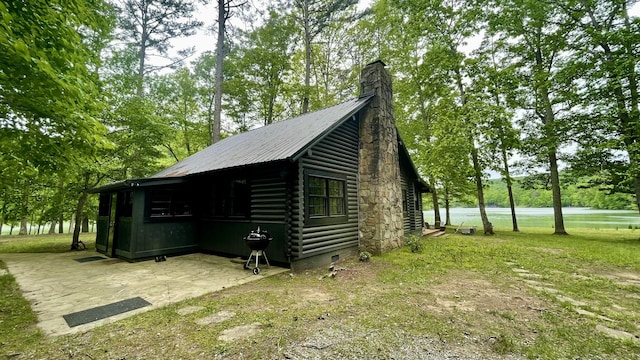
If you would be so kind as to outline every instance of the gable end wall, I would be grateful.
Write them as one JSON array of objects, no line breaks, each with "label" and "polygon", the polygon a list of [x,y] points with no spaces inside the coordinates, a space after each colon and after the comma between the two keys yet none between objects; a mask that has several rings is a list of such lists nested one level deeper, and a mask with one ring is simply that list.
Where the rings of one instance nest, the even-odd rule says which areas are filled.
[{"label": "gable end wall", "polygon": [[[358,166],[358,124],[356,120],[350,119],[329,134],[321,141],[315,145],[300,158],[299,165],[298,178],[294,189],[292,214],[293,218],[291,232],[296,239],[291,240],[291,254],[294,259],[300,259],[312,256],[329,253],[348,248],[358,248],[358,192],[357,188]],[[314,170],[344,175],[346,180],[347,221],[339,224],[323,225],[310,225],[305,221],[304,176],[305,170]]]}]

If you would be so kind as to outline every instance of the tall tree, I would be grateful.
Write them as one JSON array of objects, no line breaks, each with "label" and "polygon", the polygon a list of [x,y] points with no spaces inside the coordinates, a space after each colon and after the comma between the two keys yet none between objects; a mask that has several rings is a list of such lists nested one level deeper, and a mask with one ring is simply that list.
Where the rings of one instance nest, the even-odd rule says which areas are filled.
[{"label": "tall tree", "polygon": [[212,135],[211,144],[220,141],[221,127],[222,99],[222,94],[224,75],[223,67],[224,59],[227,54],[227,50],[225,45],[226,29],[226,22],[232,15],[232,11],[233,9],[242,7],[245,3],[239,3],[232,0],[218,0],[218,14],[217,21],[218,25],[216,51],[216,65],[215,69],[216,73],[215,82],[214,107],[214,113],[213,128],[210,132]]},{"label": "tall tree", "polygon": [[491,35],[485,37],[480,48],[476,52],[476,58],[471,67],[470,76],[472,80],[475,95],[483,104],[482,108],[486,109],[485,121],[481,122],[482,132],[487,146],[491,151],[491,156],[502,160],[492,164],[492,168],[500,173],[507,186],[507,190],[512,221],[512,230],[515,232],[519,231],[517,220],[513,190],[513,180],[509,163],[512,152],[518,148],[520,133],[514,127],[512,110],[509,106],[509,100],[514,98],[516,89],[514,78],[514,67],[504,52],[499,51]]},{"label": "tall tree", "polygon": [[543,160],[548,170],[553,196],[554,218],[554,234],[563,235],[567,234],[564,226],[558,158],[559,149],[567,140],[566,121],[561,115],[561,110],[566,110],[567,100],[565,93],[567,85],[563,70],[569,48],[567,42],[571,27],[556,5],[527,0],[506,0],[499,3],[501,9],[491,14],[489,31],[493,34],[504,34],[512,40],[506,42],[509,54],[518,60],[517,64],[521,87],[527,90],[521,93],[526,95],[521,99],[522,107],[528,111],[522,118],[522,126],[527,138],[526,150],[535,159]]},{"label": "tall tree", "polygon": [[[640,18],[629,16],[629,8],[636,2],[624,0],[570,1],[566,0],[556,3],[569,18],[576,29],[576,36],[572,38],[571,47],[575,54],[572,60],[573,70],[583,81],[578,97],[581,109],[573,126],[575,135],[581,146],[572,170],[579,175],[598,173],[603,184],[612,192],[627,192],[635,194],[636,206],[640,212],[640,103],[638,77],[638,61],[640,54],[637,45],[640,41]],[[624,157],[617,156],[621,153],[626,153]]]},{"label": "tall tree", "polygon": [[194,75],[196,80],[197,92],[201,110],[201,116],[204,117],[207,125],[207,135],[208,133],[207,145],[212,145],[214,126],[214,112],[215,94],[216,68],[215,68],[217,60],[215,55],[210,52],[205,52],[194,62]]},{"label": "tall tree", "polygon": [[[42,163],[50,164],[54,158],[64,163],[74,149],[88,143],[99,145],[103,143],[100,137],[105,131],[95,117],[101,103],[98,94],[97,77],[92,69],[100,62],[99,55],[101,49],[94,47],[91,40],[94,36],[105,37],[111,32],[112,19],[109,5],[100,0],[42,1],[10,1],[0,2],[0,88],[0,153],[36,160],[33,164],[37,167]],[[33,145],[26,153],[13,153],[1,146],[12,143],[3,141],[6,136],[13,138],[18,137]]]},{"label": "tall tree", "polygon": [[[137,65],[138,82],[136,87],[138,96],[142,96],[144,92],[144,78],[148,73],[179,63],[182,59],[169,56],[170,41],[176,38],[192,35],[203,23],[193,19],[195,8],[195,1],[191,0],[119,0],[118,6],[121,15],[119,19],[125,42],[136,49],[138,58]],[[158,57],[169,61],[159,65],[157,59],[152,66],[147,60],[151,56]]]},{"label": "tall tree", "polygon": [[154,101],[159,111],[158,116],[166,120],[168,127],[172,129],[163,140],[163,146],[167,149],[174,160],[178,161],[204,148],[208,141],[206,126],[206,121],[201,121],[200,108],[196,78],[188,68],[181,68],[172,73],[155,77],[151,83],[151,90],[150,99]]},{"label": "tall tree", "polygon": [[294,6],[296,10],[294,14],[303,34],[305,71],[302,104],[302,108],[301,112],[305,113],[309,111],[309,103],[311,88],[312,56],[312,43],[324,30],[329,25],[336,14],[348,8],[353,5],[357,4],[357,0],[294,0]]},{"label": "tall tree", "polygon": [[263,25],[251,31],[242,32],[240,44],[230,53],[228,66],[229,72],[229,77],[225,86],[225,91],[231,99],[230,108],[230,116],[238,118],[246,114],[258,120],[264,125],[268,125],[284,117],[285,109],[282,98],[287,86],[286,81],[291,78],[291,57],[294,52],[290,42],[296,33],[295,25],[290,17],[280,15],[272,10]]},{"label": "tall tree", "polygon": [[478,121],[482,121],[481,117],[475,116],[478,112],[477,103],[470,107],[468,84],[466,84],[467,74],[467,55],[462,51],[462,47],[468,39],[479,31],[482,12],[476,1],[459,0],[452,2],[435,0],[426,2],[420,1],[407,1],[400,4],[411,27],[418,29],[422,37],[437,45],[441,55],[441,61],[439,66],[445,70],[449,77],[449,82],[453,85],[448,89],[456,94],[456,108],[453,112],[458,119],[459,126],[467,130],[467,137],[470,141],[467,147],[473,168],[473,176],[477,192],[478,206],[485,234],[493,234],[493,228],[488,219],[485,209],[484,198],[483,173],[485,166],[478,147],[482,136],[478,131]]}]

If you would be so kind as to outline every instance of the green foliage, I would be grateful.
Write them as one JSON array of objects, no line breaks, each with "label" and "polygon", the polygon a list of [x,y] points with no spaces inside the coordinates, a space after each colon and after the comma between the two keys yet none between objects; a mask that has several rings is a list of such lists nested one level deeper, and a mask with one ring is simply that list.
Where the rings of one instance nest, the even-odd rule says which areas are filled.
[{"label": "green foliage", "polygon": [[124,39],[126,43],[134,48],[138,57],[136,73],[140,80],[150,73],[168,66],[166,65],[151,64],[146,60],[153,55],[175,62],[175,60],[167,56],[171,46],[170,41],[176,38],[192,35],[203,23],[194,19],[192,14],[196,11],[195,1],[187,0],[161,0],[157,1],[135,0],[124,0],[119,7],[119,24],[124,33]]},{"label": "green foliage", "polygon": [[291,40],[296,34],[295,24],[290,17],[280,15],[274,11],[270,11],[264,25],[253,30],[241,33],[242,39],[239,45],[235,47],[229,55],[225,66],[226,80],[222,90],[228,95],[227,111],[242,132],[256,124],[267,125],[292,115],[287,109],[283,99],[288,85],[285,81],[290,78],[292,53]]},{"label": "green foliage", "polygon": [[[584,187],[579,184],[571,184],[563,188],[563,201],[562,205],[565,207],[587,207],[597,209],[624,210],[634,210],[633,196],[629,194],[617,193],[611,194],[596,187]],[[516,204],[519,207],[552,207],[552,194],[545,181],[539,182],[535,185],[525,177],[524,179],[516,179],[513,184],[513,191]],[[506,184],[503,180],[490,180],[485,191],[485,198],[487,206],[502,207],[509,207],[509,203],[507,195]],[[457,205],[464,205],[457,202]]]},{"label": "green foliage", "polygon": [[105,2],[78,0],[65,2],[45,1],[5,1],[0,4],[0,69],[0,111],[2,128],[20,128],[29,127],[29,121],[47,121],[34,128],[39,130],[40,126],[48,124],[48,134],[57,133],[63,135],[70,131],[84,140],[90,140],[98,125],[92,115],[96,104],[98,90],[95,75],[92,70],[99,62],[99,49],[92,48],[92,44],[85,41],[93,37],[105,37],[111,29],[111,19],[108,6]]},{"label": "green foliage", "polygon": [[420,253],[424,247],[424,244],[420,236],[415,235],[411,234],[412,235],[405,236],[405,245],[409,248],[412,253]]},{"label": "green foliage", "polygon": [[367,262],[371,259],[372,255],[372,254],[366,251],[361,251],[359,255],[359,261],[363,262]]}]

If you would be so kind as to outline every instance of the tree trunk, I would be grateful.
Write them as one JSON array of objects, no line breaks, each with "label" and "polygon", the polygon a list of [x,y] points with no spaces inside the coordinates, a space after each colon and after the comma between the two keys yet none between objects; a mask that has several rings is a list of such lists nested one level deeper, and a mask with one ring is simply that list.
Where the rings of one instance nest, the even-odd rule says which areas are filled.
[{"label": "tree trunk", "polygon": [[449,193],[447,188],[445,186],[445,226],[451,226],[450,206],[450,198]]},{"label": "tree trunk", "polygon": [[63,234],[64,232],[64,215],[63,211],[60,211],[59,215],[58,226],[58,232],[59,234]]},{"label": "tree trunk", "polygon": [[90,173],[85,173],[84,178],[84,185],[80,195],[78,201],[75,213],[75,220],[73,235],[72,239],[71,250],[79,250],[78,243],[79,245],[79,237],[81,230],[81,224],[83,220],[83,214],[84,206],[87,201],[88,197],[88,190],[90,177]]},{"label": "tree trunk", "polygon": [[554,219],[554,228],[555,226],[554,235],[568,235],[564,227],[562,208],[562,204],[559,178],[556,153],[555,154],[555,150],[549,152],[550,173],[551,177],[552,193],[553,197]]},{"label": "tree trunk", "polygon": [[434,182],[431,182],[431,184],[429,184],[431,188],[432,200],[433,204],[434,216],[434,222],[438,224],[442,223],[441,222],[440,212],[438,200],[437,190],[436,190]]},{"label": "tree trunk", "polygon": [[504,144],[501,143],[502,158],[503,162],[504,174],[507,185],[507,188],[511,212],[512,224],[512,232],[520,232],[517,224],[517,220],[515,208],[515,203],[513,195],[512,184],[512,179],[510,173],[508,162],[507,152],[505,148]]},{"label": "tree trunk", "polygon": [[218,0],[218,34],[216,50],[216,68],[215,87],[214,110],[214,115],[213,128],[211,131],[213,135],[211,142],[214,143],[220,141],[221,131],[221,119],[222,97],[223,73],[223,60],[225,55],[224,50],[225,24],[227,16],[227,10],[228,0]]},{"label": "tree trunk", "polygon": [[23,216],[21,217],[20,226],[19,235],[26,235],[28,234],[28,230],[27,226],[28,222],[28,218],[27,216]]},{"label": "tree trunk", "polygon": [[[486,213],[484,195],[484,191],[482,181],[482,169],[479,161],[478,150],[475,146],[475,144],[471,144],[471,155],[477,192],[479,211],[483,225],[484,235],[494,235],[492,224],[489,221]],[[457,87],[459,91],[460,101],[463,108],[467,105],[464,85],[462,79],[460,68],[456,66],[455,70]],[[469,138],[474,140],[473,131],[469,131]],[[452,47],[451,52],[455,57],[457,50]]]},{"label": "tree trunk", "polygon": [[311,34],[309,26],[309,0],[304,0],[303,19],[304,34],[305,56],[305,74],[303,95],[302,110],[303,114],[309,112],[310,81],[311,73]]},{"label": "tree trunk", "polygon": [[69,226],[67,233],[72,233],[72,229],[74,228],[75,220],[75,213],[72,213],[70,217]]},{"label": "tree trunk", "polygon": [[185,100],[183,103],[183,129],[185,142],[185,146],[187,151],[188,156],[192,155],[191,145],[189,135],[188,123],[187,112],[187,103]]},{"label": "tree trunk", "polygon": [[[557,160],[557,141],[554,127],[555,117],[552,106],[547,85],[543,82],[538,89],[543,107],[544,106],[542,118],[544,139],[546,143],[547,158],[549,163],[553,202],[554,214],[554,234],[559,235],[567,235],[564,225],[563,219],[561,194]],[[543,73],[544,65],[542,58],[542,51],[538,47],[535,51],[536,67],[539,76]]]},{"label": "tree trunk", "polygon": [[7,206],[6,203],[3,203],[3,205],[2,209],[0,213],[0,236],[2,236],[2,230],[4,223],[6,210]]},{"label": "tree trunk", "polygon": [[84,233],[88,233],[89,231],[89,217],[87,213],[85,212],[83,212],[82,219],[82,226],[81,231]]},{"label": "tree trunk", "polygon": [[51,224],[51,225],[49,229],[48,234],[55,234],[55,229],[56,221],[52,221]]},{"label": "tree trunk", "polygon": [[[138,56],[139,58],[138,70],[138,74],[137,95],[142,98],[144,94],[144,80],[145,70],[146,50],[147,40],[148,42],[147,20],[146,16],[142,20],[141,27],[142,25],[141,33],[141,37],[139,45],[140,47]],[[142,10],[142,14],[147,14],[148,12],[146,8]],[[143,6],[148,6],[145,1]]]},{"label": "tree trunk", "polygon": [[20,228],[19,235],[27,235],[28,231],[27,232],[28,214],[28,193],[29,193],[27,189],[23,189],[22,202],[21,200],[20,218]]},{"label": "tree trunk", "polygon": [[472,162],[474,171],[474,175],[477,191],[478,202],[479,210],[481,218],[483,225],[484,235],[492,235],[494,234],[492,225],[489,221],[486,213],[484,196],[484,192],[482,180],[482,171],[479,163],[478,152],[477,148],[474,146],[471,152]]},{"label": "tree trunk", "polygon": [[12,222],[10,227],[10,231],[9,235],[13,235],[12,234],[14,227],[14,223]]}]

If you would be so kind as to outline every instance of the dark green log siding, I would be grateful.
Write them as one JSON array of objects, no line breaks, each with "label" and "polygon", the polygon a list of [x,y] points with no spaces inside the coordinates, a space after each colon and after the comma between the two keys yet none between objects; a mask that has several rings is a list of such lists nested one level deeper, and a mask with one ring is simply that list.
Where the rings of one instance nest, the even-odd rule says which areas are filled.
[{"label": "dark green log siding", "polygon": [[118,241],[116,248],[116,255],[129,259],[138,259],[161,255],[168,255],[194,251],[198,249],[198,245],[195,239],[193,227],[193,217],[187,217],[180,219],[167,219],[151,220],[145,217],[145,198],[149,194],[143,189],[138,189],[133,192],[133,221],[126,226],[131,228],[131,242],[122,242]]},{"label": "dark green log siding", "polygon": [[251,218],[253,222],[272,222],[283,223],[286,215],[286,180],[282,178],[270,178],[266,179],[256,179],[251,181]]},{"label": "dark green log siding", "polygon": [[408,211],[403,206],[403,229],[405,234],[411,231],[411,220],[413,214],[411,210],[411,195],[409,191],[409,186],[408,186],[406,177],[404,173],[401,168],[401,181],[402,195],[405,196],[405,199],[402,199],[403,203],[406,201],[408,206]]},{"label": "dark green log siding", "polygon": [[405,233],[412,231],[419,230],[422,228],[421,199],[420,195],[416,189],[416,179],[410,177],[409,170],[405,166],[407,165],[401,162],[401,186],[404,191],[406,191],[406,198],[408,210],[403,213],[403,226]]},{"label": "dark green log siding", "polygon": [[[292,231],[294,238],[292,242],[292,254],[294,258],[304,258],[341,249],[358,246],[358,193],[357,189],[358,163],[358,130],[357,121],[349,120],[333,131],[325,138],[313,147],[301,158],[297,181],[294,190]],[[304,170],[316,170],[340,174],[346,177],[347,219],[346,223],[315,226],[305,224],[304,207]]]},{"label": "dark green log siding", "polygon": [[[268,230],[274,239],[266,251],[268,258],[273,261],[282,262],[288,262],[288,255],[289,237],[287,231],[287,178],[284,167],[275,167],[267,171],[255,171],[249,182],[251,192],[250,219],[203,219],[198,226],[199,230],[200,246],[202,250],[229,255],[242,256],[248,256],[250,251],[243,239],[249,232],[260,226],[262,230]],[[255,177],[255,174],[261,174],[263,178]],[[225,178],[227,176],[223,174],[217,177]]]}]

